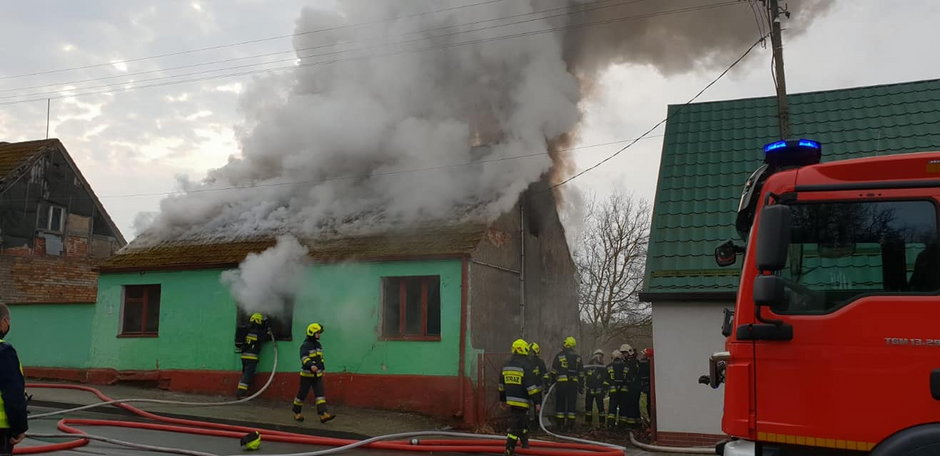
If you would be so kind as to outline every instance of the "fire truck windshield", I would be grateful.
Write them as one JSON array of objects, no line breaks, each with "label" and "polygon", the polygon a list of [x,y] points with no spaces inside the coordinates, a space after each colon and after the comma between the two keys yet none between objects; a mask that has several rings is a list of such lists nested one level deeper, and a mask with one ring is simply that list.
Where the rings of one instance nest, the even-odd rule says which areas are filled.
[{"label": "fire truck windshield", "polygon": [[940,249],[937,245],[937,208],[931,200],[909,201],[813,202],[792,204],[791,243],[786,267],[780,272],[785,281],[787,308],[778,313],[793,314],[817,314],[830,312],[862,296],[936,293],[940,288]]}]

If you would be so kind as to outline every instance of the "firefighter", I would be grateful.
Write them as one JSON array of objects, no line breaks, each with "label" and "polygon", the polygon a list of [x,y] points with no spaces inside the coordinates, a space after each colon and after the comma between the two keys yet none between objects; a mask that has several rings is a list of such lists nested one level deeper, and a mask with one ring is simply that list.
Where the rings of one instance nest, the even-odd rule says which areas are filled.
[{"label": "firefighter", "polygon": [[612,430],[618,425],[618,419],[621,424],[626,425],[625,409],[627,382],[627,366],[622,354],[619,350],[614,350],[611,354],[612,361],[607,367],[607,381],[609,397],[609,404],[606,423],[608,428]]},{"label": "firefighter", "polygon": [[640,407],[639,403],[641,390],[640,387],[639,364],[636,350],[628,344],[622,344],[620,349],[625,361],[627,372],[626,381],[627,389],[624,397],[625,403],[624,403],[626,423],[627,427],[635,427],[641,424]]},{"label": "firefighter", "polygon": [[644,422],[651,423],[651,367],[653,352],[651,348],[645,348],[640,352],[639,361],[639,365],[640,389],[641,393],[640,400],[640,412]]},{"label": "firefighter", "polygon": [[[529,345],[529,355],[533,364],[533,371],[536,376],[536,381],[539,386],[540,390],[544,391],[545,377],[549,374],[544,360],[540,356],[540,345],[534,342]],[[534,407],[530,415],[532,423],[531,428],[536,432],[539,428],[539,415]]]},{"label": "firefighter", "polygon": [[575,425],[577,419],[576,406],[579,390],[583,391],[583,367],[580,355],[575,352],[576,341],[574,337],[568,336],[563,341],[563,349],[554,357],[548,377],[549,383],[554,382],[556,386],[556,409],[555,418],[559,429],[566,430]]},{"label": "firefighter", "polygon": [[266,338],[270,336],[270,330],[267,325],[267,321],[261,313],[253,313],[249,318],[249,323],[242,340],[241,347],[242,377],[237,387],[236,396],[239,400],[248,395],[248,391],[256,372],[262,345]]},{"label": "firefighter", "polygon": [[593,353],[588,365],[585,369],[585,423],[588,427],[592,426],[595,404],[598,411],[598,420],[601,426],[604,426],[606,418],[604,404],[604,398],[606,395],[606,388],[607,371],[606,367],[603,363],[604,354],[601,349],[597,349]]},{"label": "firefighter", "polygon": [[9,308],[4,304],[0,302],[0,456],[8,456],[12,454],[14,446],[22,441],[28,428],[27,419],[27,401],[25,393],[25,382],[20,362],[16,350],[8,343],[2,339],[11,329],[11,319]]},{"label": "firefighter", "polygon": [[307,328],[306,332],[307,336],[300,349],[300,355],[302,367],[300,374],[300,386],[297,394],[293,401],[294,420],[301,422],[305,420],[302,411],[303,403],[310,389],[314,390],[316,407],[321,423],[325,423],[335,418],[335,415],[328,412],[323,380],[325,369],[323,351],[319,340],[324,330],[323,326],[318,323],[311,323]]},{"label": "firefighter", "polygon": [[510,411],[510,424],[508,429],[504,455],[511,456],[515,454],[515,448],[518,442],[524,448],[529,448],[528,433],[528,415],[530,409],[540,410],[541,398],[541,389],[532,361],[529,357],[529,346],[523,339],[517,339],[511,346],[512,355],[502,368],[499,384],[500,401],[506,404]]}]

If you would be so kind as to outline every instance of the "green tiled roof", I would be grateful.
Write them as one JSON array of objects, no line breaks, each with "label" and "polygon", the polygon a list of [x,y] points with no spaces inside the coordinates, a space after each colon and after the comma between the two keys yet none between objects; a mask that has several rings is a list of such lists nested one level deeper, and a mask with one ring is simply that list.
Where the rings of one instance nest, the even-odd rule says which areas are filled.
[{"label": "green tiled roof", "polygon": [[[756,98],[669,106],[648,253],[646,291],[648,298],[654,299],[657,293],[735,292],[738,284],[739,267],[720,268],[714,263],[713,250],[720,241],[738,238],[734,225],[738,200],[744,181],[762,162],[761,146],[778,138],[776,97]],[[807,137],[823,143],[823,161],[922,151],[940,150],[940,80],[923,81],[789,95],[792,137]]]}]

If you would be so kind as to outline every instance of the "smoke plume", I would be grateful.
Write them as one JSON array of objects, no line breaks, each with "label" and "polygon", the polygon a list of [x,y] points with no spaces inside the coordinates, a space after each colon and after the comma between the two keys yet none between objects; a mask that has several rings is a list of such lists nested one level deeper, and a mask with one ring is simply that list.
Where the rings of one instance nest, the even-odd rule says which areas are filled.
[{"label": "smoke plume", "polygon": [[[355,234],[428,221],[489,221],[511,208],[522,190],[547,173],[557,182],[575,169],[563,150],[576,136],[580,115],[578,104],[604,69],[615,63],[650,64],[666,74],[725,63],[758,36],[755,15],[759,6],[740,1],[670,0],[509,0],[490,2],[423,0],[396,1],[342,0],[333,11],[305,8],[298,17],[294,45],[299,64],[293,71],[257,80],[240,99],[245,121],[239,128],[241,153],[178,196],[163,200],[160,213],[134,244],[144,246],[169,240],[225,240],[292,233],[305,238],[328,234]],[[789,1],[800,28],[807,26],[809,17],[831,4],[824,0]]]},{"label": "smoke plume", "polygon": [[220,278],[221,282],[229,287],[232,295],[239,307],[249,314],[258,312],[268,316],[277,316],[282,314],[288,304],[293,302],[301,279],[301,273],[306,260],[307,248],[303,246],[292,236],[286,235],[278,238],[275,246],[259,254],[249,254],[236,270],[223,271]]},{"label": "smoke plume", "polygon": [[[239,101],[245,120],[237,129],[241,149],[223,167],[210,171],[203,183],[186,183],[183,194],[162,200],[160,213],[128,248],[143,248],[169,241],[220,241],[290,234],[305,240],[327,235],[356,235],[423,223],[489,222],[513,207],[521,192],[540,177],[559,182],[576,170],[567,151],[576,139],[581,115],[579,105],[605,69],[617,63],[652,65],[664,74],[724,66],[760,35],[763,5],[755,1],[681,0],[393,0],[339,0],[335,10],[304,8],[297,20],[294,42],[298,65],[290,72],[268,76],[252,83]],[[289,285],[277,271],[290,270],[305,250],[294,238],[281,238],[273,252],[247,258],[238,271],[223,276],[238,301],[248,310],[263,310],[272,296],[281,296]],[[808,26],[812,17],[832,5],[828,0],[789,0],[793,19],[787,24],[789,37]],[[286,268],[267,267],[269,260]]]}]

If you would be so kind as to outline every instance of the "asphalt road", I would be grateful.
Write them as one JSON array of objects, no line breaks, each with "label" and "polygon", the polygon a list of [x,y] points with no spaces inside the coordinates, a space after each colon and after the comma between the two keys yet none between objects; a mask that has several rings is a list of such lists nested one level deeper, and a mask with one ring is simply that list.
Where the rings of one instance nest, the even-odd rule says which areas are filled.
[{"label": "asphalt road", "polygon": [[[218,455],[241,455],[245,454],[236,439],[191,434],[105,426],[74,426],[92,435],[97,435],[142,444],[185,449],[210,453]],[[55,452],[56,456],[86,456],[91,455],[114,456],[165,456],[166,453],[151,452],[123,447],[101,442],[92,441],[88,445],[71,450]],[[251,454],[266,455],[287,454],[307,452],[331,448],[268,441],[262,443],[261,448]],[[69,415],[72,418],[83,418],[137,421],[145,421],[128,414],[117,414],[113,411],[97,412],[92,410]],[[61,416],[30,420],[30,432],[39,434],[60,433],[55,427]],[[342,453],[350,455],[394,456],[427,454],[444,455],[461,454],[436,452],[431,453],[401,452],[368,449],[370,450],[352,450]],[[28,439],[21,445],[30,446],[67,441],[67,439]],[[635,450],[628,450],[629,456],[652,456],[661,454]],[[55,409],[46,407],[30,406],[32,414],[44,413]]]}]

